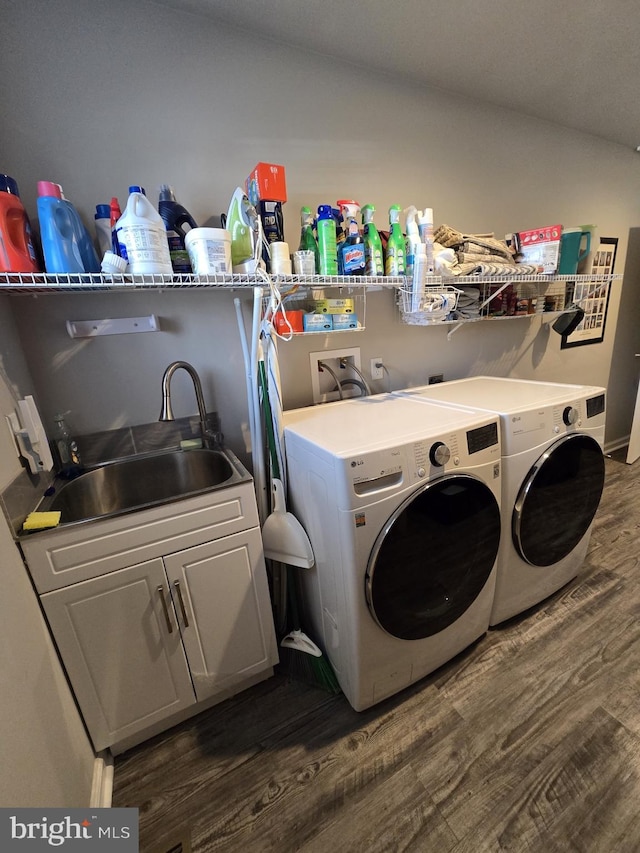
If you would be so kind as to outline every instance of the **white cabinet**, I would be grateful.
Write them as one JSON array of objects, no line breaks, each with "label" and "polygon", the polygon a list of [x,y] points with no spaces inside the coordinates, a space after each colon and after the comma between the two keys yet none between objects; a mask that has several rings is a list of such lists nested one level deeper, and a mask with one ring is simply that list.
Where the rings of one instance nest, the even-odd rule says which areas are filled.
[{"label": "white cabinet", "polygon": [[117,753],[271,675],[278,653],[252,483],[247,483],[126,516],[36,534],[22,541],[23,551],[61,657],[96,750],[110,747]]},{"label": "white cabinet", "polygon": [[159,721],[194,704],[195,696],[175,615],[171,614],[174,632],[168,633],[159,588],[167,595],[167,583],[162,559],[154,560],[47,593],[41,600],[71,684],[96,750],[100,750],[149,727]]}]

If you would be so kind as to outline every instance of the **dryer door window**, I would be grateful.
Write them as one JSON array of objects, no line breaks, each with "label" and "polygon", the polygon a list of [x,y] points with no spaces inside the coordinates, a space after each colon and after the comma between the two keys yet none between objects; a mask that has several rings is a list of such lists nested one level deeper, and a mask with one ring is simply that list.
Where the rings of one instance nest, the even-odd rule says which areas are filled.
[{"label": "dryer door window", "polygon": [[514,545],[523,560],[532,565],[542,567],[555,564],[570,554],[586,533],[596,513],[603,489],[605,470],[603,454],[599,445],[590,435],[574,434],[562,439],[548,449],[530,470],[521,487],[512,515],[512,532]]},{"label": "dryer door window", "polygon": [[366,577],[366,595],[369,608],[377,623],[392,636],[407,640],[416,640],[436,634],[455,622],[475,600],[489,579],[497,554],[500,535],[500,515],[497,501],[487,485],[470,475],[450,475],[425,485],[399,506],[377,538],[369,560]]}]

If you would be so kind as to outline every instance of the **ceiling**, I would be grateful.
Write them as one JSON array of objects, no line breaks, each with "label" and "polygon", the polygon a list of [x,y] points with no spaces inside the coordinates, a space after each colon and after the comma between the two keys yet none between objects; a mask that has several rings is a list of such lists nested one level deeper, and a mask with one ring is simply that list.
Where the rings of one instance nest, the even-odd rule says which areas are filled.
[{"label": "ceiling", "polygon": [[162,5],[202,14],[235,27],[325,55],[483,101],[585,132],[634,149],[640,145],[640,3],[636,0],[529,0],[339,0],[318,0],[314,3],[303,0],[154,0]]}]

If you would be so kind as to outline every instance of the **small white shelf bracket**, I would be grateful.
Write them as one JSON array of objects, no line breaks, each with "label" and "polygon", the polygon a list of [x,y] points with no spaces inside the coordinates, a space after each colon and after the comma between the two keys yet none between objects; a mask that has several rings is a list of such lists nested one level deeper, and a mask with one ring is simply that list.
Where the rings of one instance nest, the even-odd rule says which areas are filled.
[{"label": "small white shelf bracket", "polygon": [[78,338],[95,337],[105,335],[113,335],[160,331],[160,326],[156,314],[142,317],[94,320],[66,321],[66,327],[70,338]]}]

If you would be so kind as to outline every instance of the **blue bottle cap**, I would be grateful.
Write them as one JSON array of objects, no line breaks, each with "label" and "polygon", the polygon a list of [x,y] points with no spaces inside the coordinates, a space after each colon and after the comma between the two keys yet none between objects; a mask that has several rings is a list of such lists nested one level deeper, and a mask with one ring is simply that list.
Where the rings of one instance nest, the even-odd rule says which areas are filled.
[{"label": "blue bottle cap", "polygon": [[95,219],[110,219],[110,204],[97,204],[96,207]]},{"label": "blue bottle cap", "polygon": [[133,186],[129,186],[129,194],[133,193],[134,192],[140,193],[144,195],[146,195],[144,188],[138,185],[131,185]]},{"label": "blue bottle cap", "polygon": [[18,185],[15,179],[5,174],[0,174],[0,191],[15,195],[19,197]]},{"label": "blue bottle cap", "polygon": [[330,205],[320,205],[318,208],[318,219],[332,219],[332,209]]}]

